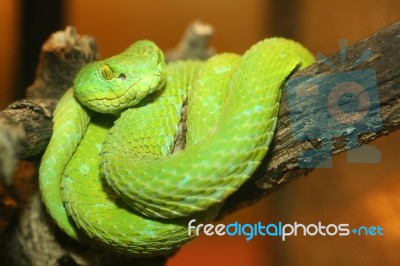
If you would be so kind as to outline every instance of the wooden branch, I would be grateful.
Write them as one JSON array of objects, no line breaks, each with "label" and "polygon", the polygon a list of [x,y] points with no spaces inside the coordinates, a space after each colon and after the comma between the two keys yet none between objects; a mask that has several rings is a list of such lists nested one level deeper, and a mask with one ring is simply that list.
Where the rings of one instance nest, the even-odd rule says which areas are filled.
[{"label": "wooden branch", "polygon": [[[353,72],[359,70],[373,70],[376,74],[379,105],[372,106],[369,113],[373,113],[380,109],[382,130],[366,132],[358,136],[358,143],[363,144],[368,143],[381,136],[386,135],[398,129],[400,125],[400,53],[399,45],[400,41],[400,21],[386,27],[378,32],[359,41],[347,48],[347,65],[341,66],[341,58],[340,51],[335,53],[324,61],[319,61],[303,71],[298,72],[290,78],[287,84],[291,81],[302,79],[299,85],[307,86],[320,83],[319,78],[339,73]],[[327,102],[326,94],[319,97],[305,97],[303,102],[297,102],[301,107],[289,106],[286,92],[288,87],[286,86],[283,91],[276,134],[269,154],[255,174],[233,195],[228,199],[222,211],[223,213],[234,211],[238,205],[256,200],[265,195],[281,187],[292,180],[309,172],[312,168],[302,168],[299,162],[299,156],[308,150],[320,149],[321,141],[314,139],[303,141],[297,140],[311,128],[310,122],[307,116],[299,117],[297,121],[290,120],[290,111],[300,109],[306,106],[321,106],[321,102]],[[345,137],[337,137],[332,139],[332,148],[330,154],[315,154],[305,159],[316,164],[334,154],[348,150]],[[372,55],[358,65],[352,66],[368,48],[372,50]],[[313,117],[322,116],[328,111],[322,108]],[[292,128],[303,128],[301,132],[292,132]],[[350,125],[343,130],[353,131],[354,126]],[[338,68],[329,66],[326,61],[333,62]],[[322,124],[326,121],[318,121]]]},{"label": "wooden branch", "polygon": [[[0,154],[0,170],[3,182],[10,183],[10,174],[13,170],[17,157],[22,158],[31,158],[43,151],[51,135],[51,114],[58,99],[71,84],[78,70],[85,64],[97,58],[97,49],[93,37],[79,36],[73,28],[68,27],[65,31],[56,33],[44,44],[35,82],[28,90],[27,99],[16,103],[0,113]],[[376,76],[380,104],[371,109],[381,108],[382,130],[378,131],[374,129],[359,136],[360,143],[367,143],[380,136],[396,130],[399,126],[400,114],[400,65],[400,53],[398,47],[400,39],[400,21],[350,46],[347,51],[349,61],[354,62],[367,49],[372,48],[372,56],[356,66],[352,67],[346,66],[336,69],[319,62],[291,77],[288,82],[304,79],[297,86],[315,84],[321,81],[317,77],[368,69],[373,70]],[[296,105],[289,105],[285,87],[282,97],[276,136],[269,154],[252,178],[237,192],[229,198],[223,208],[222,214],[238,209],[240,205],[247,204],[280,187],[291,180],[312,170],[300,167],[299,158],[305,151],[318,149],[329,139],[326,135],[321,138],[299,141],[313,125],[306,115],[295,121],[291,120],[290,111],[296,109]],[[44,218],[42,206],[36,185],[33,187],[26,205],[20,207],[25,209],[16,226],[10,230],[10,240],[0,252],[0,259],[7,255],[11,265],[16,259],[23,258],[25,262],[18,265],[56,265],[62,260],[71,260],[80,264],[98,265],[100,261],[107,261],[111,255],[71,241],[53,227],[51,222]],[[213,53],[207,46],[213,28],[203,24],[196,24],[190,27],[182,42],[170,57],[171,60],[193,56],[204,58]],[[344,151],[348,148],[344,137],[332,138],[332,148],[329,154],[324,153],[306,158],[314,164],[332,154]],[[299,104],[306,106],[320,106],[326,96],[322,94],[318,97],[309,97]],[[327,58],[336,65],[340,65],[340,52]],[[158,257],[150,262],[161,265],[166,261],[165,257]],[[53,248],[51,254],[42,250],[44,241]],[[119,257],[122,262],[139,262],[135,259]],[[328,111],[321,107],[317,113],[324,114]],[[300,128],[304,131],[292,132],[292,128]]]},{"label": "wooden branch", "polygon": [[179,60],[190,59],[197,59],[204,60],[212,56],[215,52],[214,48],[209,47],[209,43],[214,31],[212,26],[201,21],[196,21],[188,26],[181,40],[178,44],[176,48],[166,52],[166,58],[167,62]]},{"label": "wooden branch", "polygon": [[0,113],[0,122],[2,126],[0,129],[0,152],[2,155],[0,161],[0,171],[7,184],[14,169],[15,164],[8,161],[16,161],[16,155],[19,158],[28,158],[37,155],[43,151],[50,139],[52,132],[52,127],[51,114],[58,100],[65,91],[72,85],[73,77],[82,66],[97,58],[97,51],[96,44],[93,38],[85,36],[82,37],[78,36],[75,29],[69,27],[63,32],[56,33],[43,45],[35,81],[33,85],[28,88],[26,99],[14,103]]}]

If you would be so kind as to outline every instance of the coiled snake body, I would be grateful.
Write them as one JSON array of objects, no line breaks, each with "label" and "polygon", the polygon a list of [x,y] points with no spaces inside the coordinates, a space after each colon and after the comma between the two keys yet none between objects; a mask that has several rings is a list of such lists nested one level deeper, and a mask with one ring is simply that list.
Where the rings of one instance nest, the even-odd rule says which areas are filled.
[{"label": "coiled snake body", "polygon": [[[231,54],[216,55],[205,62],[185,61],[171,63],[166,66],[162,52],[155,44],[149,41],[138,41],[121,54],[102,61],[91,63],[84,67],[78,75],[73,86],[61,99],[55,111],[53,135],[42,159],[39,182],[43,200],[50,214],[56,222],[67,234],[76,239],[91,240],[116,250],[135,255],[154,255],[171,251],[191,239],[187,227],[188,221],[194,218],[199,222],[211,222],[225,199],[236,190],[249,178],[265,155],[274,134],[279,106],[280,90],[286,79],[294,70],[306,67],[314,61],[312,55],[298,43],[280,38],[271,38],[257,43],[242,56]],[[185,150],[171,154],[178,131],[182,107],[187,100],[187,128]]]}]

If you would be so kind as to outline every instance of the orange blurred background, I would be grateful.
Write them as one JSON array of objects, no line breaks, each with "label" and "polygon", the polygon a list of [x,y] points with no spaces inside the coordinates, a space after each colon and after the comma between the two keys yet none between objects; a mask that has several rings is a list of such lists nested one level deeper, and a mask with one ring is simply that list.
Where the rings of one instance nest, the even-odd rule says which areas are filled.
[{"label": "orange blurred background", "polygon": [[[348,223],[355,226],[366,225],[381,225],[384,229],[384,237],[293,237],[284,242],[274,237],[256,237],[248,242],[242,237],[199,237],[184,247],[168,262],[168,266],[183,265],[341,265],[400,265],[400,180],[400,168],[398,162],[400,142],[400,135],[398,131],[371,143],[380,149],[383,160],[378,164],[347,164],[345,154],[335,155],[332,169],[318,169],[281,189],[250,207],[244,208],[218,222],[227,224],[231,222],[250,223],[262,222],[305,223]],[[219,51],[242,52],[260,39],[273,35],[280,35],[293,38],[304,44],[315,54],[318,50],[327,56],[338,49],[338,39],[347,38],[349,44],[376,31],[400,18],[400,2],[395,0],[366,1],[288,0],[283,1],[269,0],[197,0],[187,1],[179,0],[159,1],[119,0],[109,1],[87,0],[83,1],[69,0],[64,5],[65,24],[77,27],[79,33],[92,35],[97,39],[102,57],[107,57],[122,50],[135,40],[146,38],[155,41],[163,49],[173,48],[179,40],[186,26],[196,19],[200,19],[213,25],[216,31],[211,44]],[[0,44],[0,65],[2,76],[0,80],[0,107],[5,108],[17,95],[14,91],[18,77],[20,47],[18,30],[20,26],[20,2],[16,0],[2,0],[0,6],[0,31],[4,35]]]}]

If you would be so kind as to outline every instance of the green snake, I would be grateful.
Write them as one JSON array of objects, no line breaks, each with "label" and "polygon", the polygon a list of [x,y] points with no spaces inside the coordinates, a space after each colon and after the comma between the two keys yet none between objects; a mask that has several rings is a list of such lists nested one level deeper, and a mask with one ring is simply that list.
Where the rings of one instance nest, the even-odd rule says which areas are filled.
[{"label": "green snake", "polygon": [[[43,156],[39,172],[39,184],[43,200],[49,213],[61,229],[73,238],[98,244],[128,254],[139,256],[150,256],[170,252],[192,239],[194,234],[188,235],[188,221],[195,218],[198,223],[212,222],[226,198],[239,188],[253,173],[267,152],[276,127],[281,88],[290,74],[311,64],[314,60],[312,55],[297,42],[281,38],[271,38],[256,43],[241,56],[229,53],[218,54],[204,62],[196,61],[180,61],[166,64],[163,53],[153,42],[145,40],[136,42],[123,52],[110,58],[88,64],[78,74],[73,85],[60,100],[54,113],[53,135]],[[187,104],[185,149],[173,152],[182,116],[182,109]]]}]

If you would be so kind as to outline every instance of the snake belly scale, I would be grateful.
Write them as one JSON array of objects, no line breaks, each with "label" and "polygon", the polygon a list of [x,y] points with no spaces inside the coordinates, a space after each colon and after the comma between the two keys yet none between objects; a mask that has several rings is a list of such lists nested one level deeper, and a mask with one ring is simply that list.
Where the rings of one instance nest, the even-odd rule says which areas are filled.
[{"label": "snake belly scale", "polygon": [[[88,64],[77,75],[74,84],[59,101],[54,114],[53,135],[43,157],[39,172],[39,184],[43,200],[49,213],[60,228],[73,238],[87,242],[91,241],[117,251],[138,256],[151,256],[172,251],[194,237],[188,234],[187,223],[194,218],[199,222],[211,222],[226,198],[239,188],[252,174],[267,152],[275,130],[280,97],[280,90],[288,76],[296,70],[306,67],[314,61],[313,56],[297,42],[281,38],[271,38],[259,42],[246,51],[243,56],[225,53],[216,55],[204,62],[196,61],[182,61],[166,64],[161,50],[151,41],[138,41],[120,54],[104,60]],[[185,150],[172,153],[177,134],[182,108],[187,101],[187,127]]]}]

